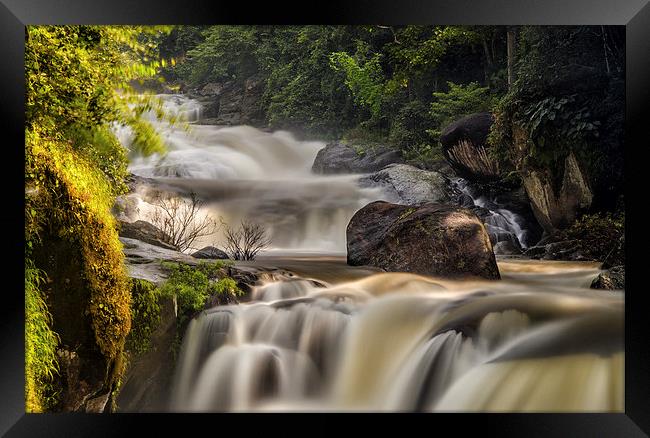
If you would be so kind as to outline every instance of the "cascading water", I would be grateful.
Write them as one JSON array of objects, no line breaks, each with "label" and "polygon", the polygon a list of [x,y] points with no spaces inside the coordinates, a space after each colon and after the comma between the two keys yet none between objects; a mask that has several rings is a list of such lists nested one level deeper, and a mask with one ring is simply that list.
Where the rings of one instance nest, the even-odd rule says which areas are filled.
[{"label": "cascading water", "polygon": [[[623,301],[621,295],[585,290],[585,283],[599,271],[594,265],[548,262],[501,262],[503,281],[453,282],[401,273],[379,273],[357,280],[340,282],[323,287],[295,278],[288,282],[273,281],[258,287],[255,295],[265,301],[212,308],[192,321],[186,333],[176,373],[170,407],[174,411],[307,411],[311,410],[392,411],[618,411],[623,409]],[[318,264],[305,262],[304,271],[317,275]],[[548,289],[538,287],[553,278],[558,279]]]},{"label": "cascading water", "polygon": [[[345,252],[345,229],[353,213],[367,203],[384,197],[380,189],[360,188],[355,175],[325,176],[311,174],[310,167],[322,142],[298,142],[287,132],[266,133],[248,126],[228,127],[193,125],[187,130],[155,122],[170,151],[165,157],[134,158],[130,171],[146,179],[131,196],[136,204],[129,219],[147,219],[151,189],[194,193],[208,202],[208,212],[233,224],[243,217],[258,221],[270,230],[274,247],[289,253],[281,256],[263,255],[246,266],[273,273],[252,291],[250,303],[214,307],[193,318],[184,334],[168,402],[168,410],[175,411],[623,411],[623,292],[589,290],[590,281],[600,272],[596,264],[523,260],[499,261],[501,281],[450,281],[404,273],[386,273],[368,268],[347,266],[344,257],[309,253]],[[488,208],[487,226],[497,243],[514,238],[522,247],[527,245],[526,231],[515,214],[466,191],[474,206]],[[200,119],[200,105],[181,96],[163,96],[167,110],[190,121]],[[118,132],[124,144],[129,145],[128,131]],[[218,235],[203,243],[214,244]],[[455,183],[463,191],[463,180]]]},{"label": "cascading water", "polygon": [[461,178],[454,178],[452,181],[453,185],[465,196],[467,206],[472,206],[484,209],[485,214],[480,215],[484,223],[489,234],[496,254],[512,251],[512,249],[525,249],[531,244],[529,233],[525,226],[525,220],[519,215],[514,212],[500,206],[495,199],[490,199],[484,195],[479,193],[471,187],[467,181]]},{"label": "cascading water", "polygon": [[[139,211],[129,220],[146,219],[154,208],[149,202],[148,187],[153,184],[159,189],[185,193],[194,192],[207,203],[209,215],[223,218],[224,222],[235,225],[242,219],[251,219],[265,227],[270,232],[273,248],[280,249],[341,253],[345,251],[345,229],[354,212],[366,204],[382,197],[381,189],[357,187],[358,175],[322,176],[311,173],[311,167],[317,152],[325,145],[321,142],[303,142],[295,140],[289,132],[268,133],[248,126],[224,127],[192,125],[187,130],[154,121],[168,148],[168,153],[163,157],[156,155],[147,158],[135,157],[130,167],[132,174],[149,179],[149,184],[139,188],[133,196]],[[193,101],[178,95],[163,96],[166,111],[193,120],[200,115],[200,107]],[[205,239],[198,244],[219,244],[222,240],[219,234]],[[122,131],[120,136],[123,143],[129,145],[128,131]]]}]

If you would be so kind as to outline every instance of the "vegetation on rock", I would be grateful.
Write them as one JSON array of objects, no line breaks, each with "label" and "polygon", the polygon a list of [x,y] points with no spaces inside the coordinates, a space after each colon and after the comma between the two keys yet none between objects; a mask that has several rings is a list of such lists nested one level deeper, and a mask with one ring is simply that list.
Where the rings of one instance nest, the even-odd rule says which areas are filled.
[{"label": "vegetation on rock", "polygon": [[127,338],[126,348],[138,354],[143,353],[150,348],[150,338],[160,322],[161,317],[160,312],[160,292],[155,285],[145,280],[137,279],[131,279],[131,293],[132,297],[131,308],[132,328]]},{"label": "vegetation on rock", "polygon": [[195,266],[179,263],[164,263],[163,267],[170,273],[168,279],[160,288],[160,294],[168,296],[176,296],[178,308],[178,325],[182,325],[197,312],[202,311],[212,296],[229,301],[245,294],[238,287],[235,281],[224,274],[223,269],[230,263],[221,260],[212,262],[201,261]]},{"label": "vegetation on rock", "polygon": [[[95,26],[27,26],[25,60],[26,106],[25,144],[26,226],[26,265],[42,271],[51,281],[26,285],[26,297],[34,296],[36,286],[45,304],[28,308],[28,320],[45,322],[60,337],[59,348],[75,351],[83,369],[92,369],[87,386],[113,391],[120,379],[122,349],[131,325],[129,285],[123,263],[123,255],[111,209],[116,195],[125,192],[127,155],[111,130],[115,124],[127,125],[136,133],[147,131],[132,147],[142,153],[161,151],[161,143],[141,116],[148,110],[156,110],[156,104],[148,99],[133,98],[128,92],[128,80],[154,74],[159,63],[150,59],[151,48],[142,35],[162,32],[159,28]],[[42,356],[40,360],[26,362],[26,375],[39,376],[38,364],[45,361],[55,366],[48,349],[36,350],[29,341],[26,345],[26,357]],[[61,400],[84,399],[91,394],[80,394],[71,387],[69,376],[59,376],[54,391],[62,394]],[[41,394],[28,386],[26,409],[30,412],[45,404]],[[50,410],[72,409],[61,402]]]}]

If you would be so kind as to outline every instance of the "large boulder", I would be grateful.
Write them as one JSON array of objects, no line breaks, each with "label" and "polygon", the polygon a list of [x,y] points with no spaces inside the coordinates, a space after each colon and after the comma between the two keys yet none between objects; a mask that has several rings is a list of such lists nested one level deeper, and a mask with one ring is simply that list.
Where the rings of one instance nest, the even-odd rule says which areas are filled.
[{"label": "large boulder", "polygon": [[134,222],[130,222],[118,221],[119,225],[119,236],[121,237],[139,240],[149,244],[171,250],[177,250],[179,249],[175,246],[166,242],[171,239],[167,236],[159,228],[148,222],[139,220]]},{"label": "large boulder", "polygon": [[445,157],[451,166],[460,176],[473,181],[492,181],[500,178],[498,162],[488,155],[487,137],[494,119],[491,113],[483,112],[468,115],[452,123],[443,129],[440,139]]},{"label": "large boulder", "polygon": [[363,187],[381,187],[388,198],[387,200],[396,203],[413,205],[431,202],[438,203],[451,202],[453,190],[450,180],[440,173],[433,171],[427,171],[405,164],[391,164],[383,169],[359,179],[359,185]]},{"label": "large boulder", "polygon": [[477,277],[492,279],[500,278],[495,256],[486,229],[477,216],[467,209],[450,205],[431,203],[418,206],[399,205],[381,201],[377,201],[366,205],[353,216],[347,228],[347,260],[350,265],[366,265],[378,267],[388,271],[407,272],[450,278]]},{"label": "large boulder", "polygon": [[331,142],[318,152],[312,167],[312,172],[320,174],[368,173],[375,172],[390,164],[404,162],[400,152],[383,146],[378,146],[356,150],[351,146],[338,142]]}]

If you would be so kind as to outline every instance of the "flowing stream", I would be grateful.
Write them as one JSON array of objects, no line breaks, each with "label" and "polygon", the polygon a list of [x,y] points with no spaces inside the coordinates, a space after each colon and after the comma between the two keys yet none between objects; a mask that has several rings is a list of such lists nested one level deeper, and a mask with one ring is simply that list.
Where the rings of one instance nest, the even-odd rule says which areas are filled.
[{"label": "flowing stream", "polygon": [[[267,133],[247,126],[227,127],[192,125],[190,131],[158,125],[171,151],[166,156],[135,159],[130,171],[147,179],[134,194],[133,220],[146,217],[153,207],[148,201],[152,188],[186,193],[193,191],[206,201],[206,212],[233,221],[249,217],[269,227],[274,247],[255,261],[238,264],[270,272],[265,281],[254,288],[251,302],[208,309],[191,321],[184,336],[169,397],[170,411],[479,411],[586,412],[623,411],[623,338],[624,292],[589,290],[589,284],[600,272],[598,263],[499,259],[500,281],[453,281],[404,273],[389,273],[370,268],[345,265],[345,229],[353,213],[364,205],[383,196],[381,190],[357,187],[358,175],[324,176],[311,174],[312,161],[323,143],[297,141],[287,132]],[[200,118],[200,106],[179,96],[166,96],[166,106],[192,121]],[[512,217],[507,230],[523,240],[524,231]],[[218,234],[205,241],[219,246]],[[128,132],[120,133],[122,140],[128,144]],[[507,213],[494,211],[507,220]]]},{"label": "flowing stream", "polygon": [[[149,184],[141,185],[132,197],[137,206],[131,220],[149,218],[155,208],[151,203],[152,184],[158,189],[186,194],[193,192],[206,203],[205,213],[234,226],[242,219],[251,219],[268,229],[274,251],[295,252],[345,253],[347,224],[355,212],[368,203],[383,198],[382,190],[377,188],[361,188],[357,185],[358,175],[326,176],[312,174],[311,167],[317,152],[326,145],[322,142],[303,142],[295,140],[291,134],[283,131],[268,133],[248,126],[222,127],[193,124],[186,130],[178,126],[173,128],[163,123],[155,123],[167,143],[168,153],[163,157],[156,155],[146,158],[136,157],[129,168],[135,175],[149,179]],[[200,107],[193,101],[174,95],[164,96],[167,111],[194,121],[200,114]],[[221,246],[223,238],[222,230],[198,242],[196,246],[207,245]],[[129,144],[128,131],[120,132],[121,142]]]}]

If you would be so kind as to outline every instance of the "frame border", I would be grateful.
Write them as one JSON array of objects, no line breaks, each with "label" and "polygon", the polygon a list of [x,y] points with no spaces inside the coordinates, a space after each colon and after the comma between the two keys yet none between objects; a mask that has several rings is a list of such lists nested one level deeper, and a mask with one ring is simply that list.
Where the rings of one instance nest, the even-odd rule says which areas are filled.
[{"label": "frame border", "polygon": [[131,3],[127,0],[118,0],[90,3],[76,0],[1,0],[0,5],[0,101],[3,153],[8,164],[2,173],[4,193],[12,214],[0,216],[0,222],[10,249],[3,266],[12,282],[0,307],[0,346],[2,407],[0,411],[0,433],[9,436],[110,436],[132,432],[137,425],[146,425],[149,433],[169,431],[174,424],[215,426],[231,419],[241,432],[256,426],[285,431],[298,419],[324,431],[341,432],[340,419],[361,421],[383,431],[403,431],[406,424],[437,429],[442,422],[463,433],[475,426],[497,432],[502,436],[648,436],[650,424],[647,414],[650,403],[650,354],[643,327],[643,271],[635,249],[641,249],[640,241],[629,241],[626,249],[625,414],[446,414],[374,414],[301,414],[287,423],[282,415],[248,414],[263,417],[262,421],[247,421],[225,414],[196,415],[188,414],[24,414],[24,295],[20,294],[17,275],[24,263],[24,218],[20,210],[24,205],[22,178],[24,155],[17,145],[24,142],[24,36],[26,25],[37,24],[357,24],[375,23],[396,24],[431,24],[626,25],[626,220],[627,234],[643,226],[641,198],[631,192],[640,185],[640,169],[629,161],[643,162],[640,155],[648,146],[647,122],[650,103],[650,9],[648,0],[496,0],[438,0],[434,1],[402,0],[397,6],[389,0],[336,0],[318,5],[319,9],[308,9],[268,2],[259,5],[205,0],[188,0],[182,3],[171,0],[143,0]]}]

